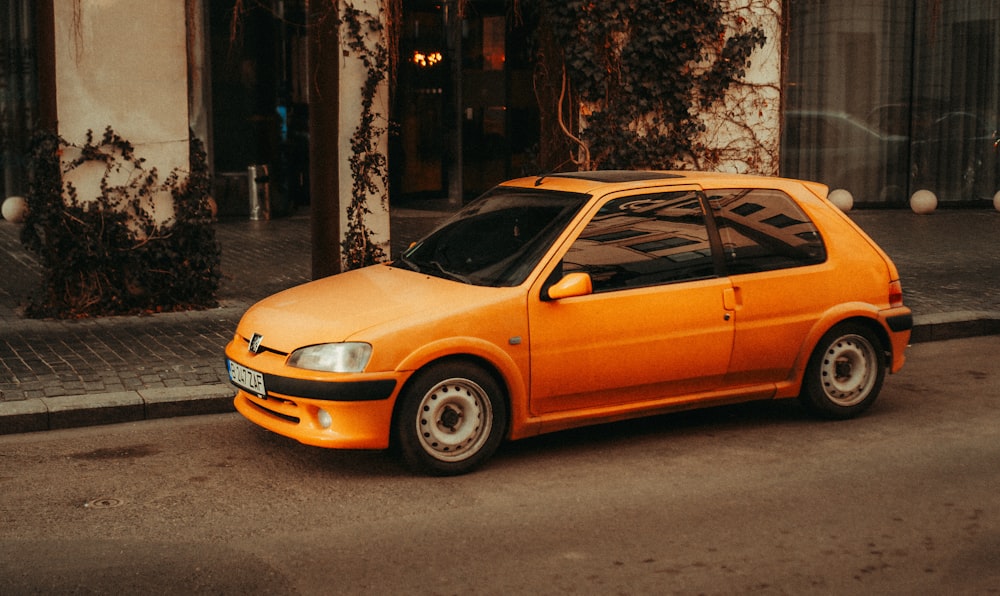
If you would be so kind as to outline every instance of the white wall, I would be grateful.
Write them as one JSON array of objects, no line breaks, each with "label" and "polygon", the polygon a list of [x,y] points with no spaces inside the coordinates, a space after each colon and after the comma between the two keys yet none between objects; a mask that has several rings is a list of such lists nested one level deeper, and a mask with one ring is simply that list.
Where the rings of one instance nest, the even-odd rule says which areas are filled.
[{"label": "white wall", "polygon": [[730,20],[729,26],[739,29],[748,29],[754,26],[761,28],[766,36],[765,46],[756,48],[751,57],[751,63],[741,84],[735,85],[728,93],[723,105],[712,114],[702,114],[708,128],[701,140],[717,157],[717,161],[707,160],[701,166],[705,169],[730,172],[769,175],[777,175],[779,170],[782,55],[781,0],[723,0],[722,4]]},{"label": "white wall", "polygon": [[[54,4],[56,95],[59,134],[72,143],[82,143],[89,128],[99,139],[108,125],[135,146],[137,154],[147,159],[147,168],[157,167],[161,181],[175,168],[188,169],[188,96],[185,3],[181,0],[56,0]],[[101,175],[92,168],[75,176],[74,183],[81,188],[81,198],[93,197]],[[173,205],[159,201],[156,207],[157,217],[169,217]]]}]

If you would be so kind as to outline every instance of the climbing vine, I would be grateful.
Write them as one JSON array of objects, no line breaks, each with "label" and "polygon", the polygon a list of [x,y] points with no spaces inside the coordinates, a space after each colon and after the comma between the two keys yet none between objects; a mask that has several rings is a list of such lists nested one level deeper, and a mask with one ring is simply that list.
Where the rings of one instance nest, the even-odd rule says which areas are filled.
[{"label": "climbing vine", "polygon": [[[26,309],[27,316],[68,318],[182,310],[215,306],[220,277],[219,271],[220,249],[215,240],[209,197],[210,180],[205,151],[197,138],[190,139],[190,170],[184,178],[176,169],[162,182],[156,169],[146,169],[144,159],[137,156],[132,144],[108,127],[99,139],[89,130],[82,145],[71,144],[55,133],[42,132],[33,139],[27,216],[20,236],[24,248],[38,255],[43,271],[42,286]],[[96,197],[83,197],[73,180],[75,171],[97,167],[102,172]],[[156,196],[172,196],[174,216],[161,224],[149,211]]]},{"label": "climbing vine", "polygon": [[365,223],[366,216],[372,214],[368,204],[368,196],[381,196],[382,205],[387,208],[388,170],[387,156],[380,146],[379,140],[387,133],[386,116],[375,111],[375,101],[380,87],[388,78],[390,63],[390,52],[384,40],[385,26],[378,16],[358,9],[347,3],[342,12],[342,32],[347,46],[355,57],[361,61],[365,70],[365,79],[360,88],[362,109],[357,127],[351,137],[351,154],[349,161],[352,177],[352,190],[351,201],[347,208],[348,227],[342,243],[344,263],[347,269],[355,269],[386,260],[385,250],[374,240],[372,232]]},{"label": "climbing vine", "polygon": [[[761,27],[747,25],[746,19],[727,11],[720,0],[621,0],[609,3],[584,0],[541,0],[540,36],[551,36],[552,43],[538,45],[549,53],[539,58],[547,72],[547,84],[558,86],[558,93],[548,92],[548,98],[557,97],[555,107],[550,103],[541,109],[556,112],[559,126],[574,148],[573,162],[581,169],[704,167],[718,157],[700,141],[707,128],[701,114],[725,109],[724,97],[745,74],[755,49],[764,45],[765,37]],[[578,108],[581,120],[578,128],[570,116]]]}]

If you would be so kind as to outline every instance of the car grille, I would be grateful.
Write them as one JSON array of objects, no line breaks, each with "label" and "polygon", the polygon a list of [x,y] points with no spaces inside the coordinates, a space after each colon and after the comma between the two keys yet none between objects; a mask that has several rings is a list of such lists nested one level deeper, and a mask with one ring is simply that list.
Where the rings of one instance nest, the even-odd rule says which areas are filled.
[{"label": "car grille", "polygon": [[297,424],[300,422],[300,418],[284,414],[263,406],[253,399],[247,399],[246,401],[257,409],[267,414],[285,421]]}]

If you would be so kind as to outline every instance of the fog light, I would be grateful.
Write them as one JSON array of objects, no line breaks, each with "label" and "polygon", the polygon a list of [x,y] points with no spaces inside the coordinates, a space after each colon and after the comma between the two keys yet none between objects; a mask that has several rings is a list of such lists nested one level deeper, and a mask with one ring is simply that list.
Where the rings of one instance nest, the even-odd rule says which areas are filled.
[{"label": "fog light", "polygon": [[324,429],[329,429],[332,423],[332,418],[330,414],[326,411],[322,409],[318,409],[316,417],[318,422],[320,426]]}]

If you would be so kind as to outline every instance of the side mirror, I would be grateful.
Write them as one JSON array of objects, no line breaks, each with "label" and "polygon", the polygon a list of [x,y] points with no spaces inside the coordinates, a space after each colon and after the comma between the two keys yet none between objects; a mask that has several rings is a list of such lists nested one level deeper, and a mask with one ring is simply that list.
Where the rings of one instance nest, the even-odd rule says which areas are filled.
[{"label": "side mirror", "polygon": [[543,300],[557,300],[574,297],[590,295],[593,291],[592,281],[589,274],[580,272],[574,272],[566,275],[561,279],[543,292]]}]

